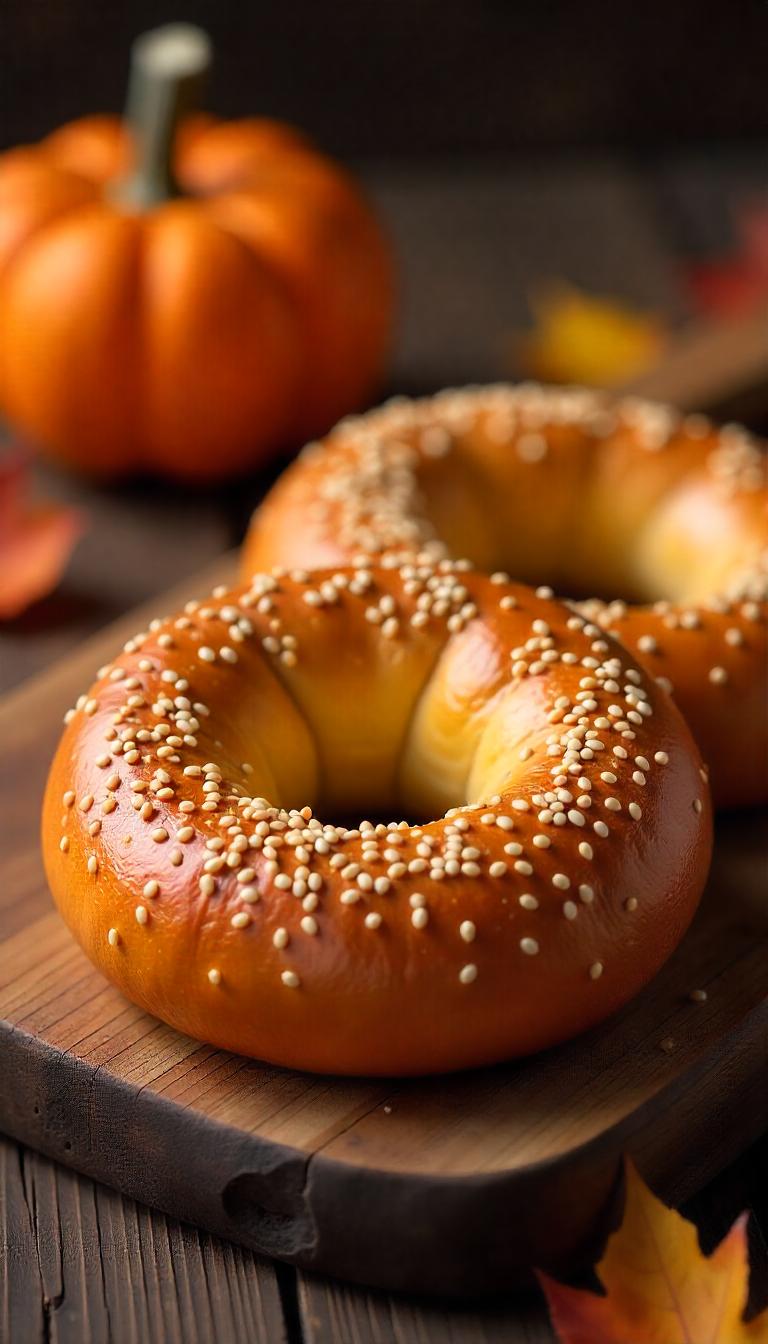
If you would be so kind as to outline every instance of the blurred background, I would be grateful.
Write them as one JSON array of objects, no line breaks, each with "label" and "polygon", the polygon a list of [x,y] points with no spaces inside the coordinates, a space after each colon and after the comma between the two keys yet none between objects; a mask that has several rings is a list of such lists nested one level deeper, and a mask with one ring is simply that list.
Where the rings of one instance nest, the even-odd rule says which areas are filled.
[{"label": "blurred background", "polygon": [[[536,375],[621,386],[638,379],[683,331],[744,321],[768,308],[768,101],[765,82],[768,12],[766,0],[738,0],[704,6],[691,0],[565,4],[547,0],[361,0],[188,3],[176,8],[146,0],[97,6],[82,0],[28,0],[5,7],[2,23],[4,56],[1,130],[5,147],[31,142],[74,116],[123,108],[130,44],[139,32],[174,19],[200,23],[211,35],[216,54],[204,104],[222,116],[269,115],[295,124],[359,175],[393,244],[399,280],[399,312],[393,354],[380,392],[421,393],[450,384]],[[5,680],[16,679],[78,638],[240,540],[250,508],[285,460],[284,456],[240,481],[203,491],[140,480],[105,488],[36,463],[31,491],[79,508],[87,523],[59,589],[4,626]],[[712,394],[716,413],[745,415],[756,429],[766,425],[765,378],[755,376],[752,358],[749,375]]]}]

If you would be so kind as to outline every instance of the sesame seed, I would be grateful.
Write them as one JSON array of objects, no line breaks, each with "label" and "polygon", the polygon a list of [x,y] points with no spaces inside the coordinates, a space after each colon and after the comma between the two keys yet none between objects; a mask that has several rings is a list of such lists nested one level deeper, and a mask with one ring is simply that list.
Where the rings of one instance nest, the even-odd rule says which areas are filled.
[{"label": "sesame seed", "polygon": [[198,658],[205,662],[211,663],[215,661],[216,655],[214,650],[208,646],[200,646],[197,651]]},{"label": "sesame seed", "polygon": [[531,937],[522,937],[520,941],[519,945],[522,952],[527,955],[532,956],[538,954],[539,950],[539,944],[537,940]]},{"label": "sesame seed", "polygon": [[571,882],[567,875],[560,873],[555,873],[552,877],[552,885],[561,890],[566,890],[570,888]]},{"label": "sesame seed", "polygon": [[589,971],[590,978],[593,980],[597,980],[602,976],[604,968],[602,962],[596,961],[590,966]]},{"label": "sesame seed", "polygon": [[292,988],[296,988],[300,987],[300,979],[296,972],[289,970],[284,970],[281,974],[281,982],[287,987]]},{"label": "sesame seed", "polygon": [[693,989],[689,995],[690,1000],[697,1003],[703,1003],[707,1001],[708,996],[706,990],[702,989]]},{"label": "sesame seed", "polygon": [[118,946],[120,942],[120,934],[116,928],[113,927],[108,930],[107,939],[110,946],[114,948]]},{"label": "sesame seed", "polygon": [[465,920],[460,923],[459,930],[460,936],[464,942],[473,942],[476,936],[476,927],[473,921],[469,920]]},{"label": "sesame seed", "polygon": [[217,987],[221,982],[221,973],[219,969],[215,968],[210,968],[207,973],[207,978],[210,984]]},{"label": "sesame seed", "polygon": [[708,673],[708,678],[711,683],[717,685],[722,685],[726,683],[728,679],[728,674],[725,668],[721,666],[713,666]]},{"label": "sesame seed", "polygon": [[472,963],[468,963],[461,968],[458,976],[460,983],[465,985],[473,983],[476,979],[478,974],[478,969],[476,965]]},{"label": "sesame seed", "polygon": [[141,925],[146,925],[149,917],[147,908],[142,905],[137,905],[135,909],[135,917],[137,922]]},{"label": "sesame seed", "polygon": [[157,881],[151,878],[145,885],[143,889],[143,895],[149,899],[155,898],[159,892],[159,885]]},{"label": "sesame seed", "polygon": [[377,912],[371,911],[365,916],[364,923],[368,929],[377,929],[381,925],[382,919],[381,915]]},{"label": "sesame seed", "polygon": [[61,851],[65,853],[68,852],[70,846],[70,842],[68,837],[64,835],[61,838],[59,842],[59,847]]},{"label": "sesame seed", "polygon": [[274,947],[280,950],[284,949],[289,944],[289,936],[287,930],[283,927],[279,927],[274,932],[272,940]]},{"label": "sesame seed", "polygon": [[412,911],[411,918],[411,922],[414,928],[419,929],[425,928],[429,919],[429,915],[427,910],[424,906],[420,906]]},{"label": "sesame seed", "polygon": [[165,842],[169,838],[168,831],[163,827],[159,827],[152,831],[151,836],[152,840],[158,844]]},{"label": "sesame seed", "polygon": [[539,903],[536,897],[529,893],[524,893],[518,898],[518,902],[522,908],[530,911],[538,909]]},{"label": "sesame seed", "polygon": [[95,855],[90,855],[87,861],[87,869],[90,874],[94,875],[97,873],[99,865],[98,860]]},{"label": "sesame seed", "polygon": [[248,926],[251,921],[251,914],[246,910],[241,910],[232,915],[230,922],[231,926],[236,929],[242,929]]}]

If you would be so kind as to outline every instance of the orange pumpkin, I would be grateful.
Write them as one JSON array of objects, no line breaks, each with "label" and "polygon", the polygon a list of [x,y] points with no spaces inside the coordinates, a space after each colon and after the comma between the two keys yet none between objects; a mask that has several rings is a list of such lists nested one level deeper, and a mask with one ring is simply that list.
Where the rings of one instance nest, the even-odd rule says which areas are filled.
[{"label": "orange pumpkin", "polygon": [[261,461],[278,446],[312,437],[364,401],[382,373],[393,321],[393,279],[389,250],[369,207],[347,173],[286,125],[258,119],[227,123],[197,116],[181,123],[175,142],[174,174],[183,194],[143,209],[122,205],[114,189],[131,169],[130,137],[117,117],[90,117],[67,125],[39,143],[0,155],[0,408],[22,433],[61,462],[107,477],[147,468],[190,480],[224,477]]}]

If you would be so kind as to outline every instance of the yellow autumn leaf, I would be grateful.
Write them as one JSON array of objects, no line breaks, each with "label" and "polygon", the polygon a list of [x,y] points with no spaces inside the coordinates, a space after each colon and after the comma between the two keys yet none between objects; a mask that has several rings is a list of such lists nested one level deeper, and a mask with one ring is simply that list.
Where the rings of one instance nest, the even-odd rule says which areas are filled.
[{"label": "yellow autumn leaf", "polygon": [[527,374],[543,381],[570,383],[609,387],[628,380],[644,372],[658,360],[667,336],[664,325],[657,317],[639,312],[612,300],[591,296],[568,286],[561,285],[550,288],[531,301],[535,327],[522,338],[518,351],[519,361]]},{"label": "yellow autumn leaf", "polygon": [[622,1224],[609,1239],[597,1272],[606,1296],[563,1285],[543,1274],[538,1276],[546,1294],[552,1320],[561,1344],[768,1344],[768,1311],[747,1324],[742,1319],[748,1292],[747,1216],[742,1215],[709,1258],[700,1251],[696,1227],[653,1195],[630,1162],[626,1163],[626,1201]]}]

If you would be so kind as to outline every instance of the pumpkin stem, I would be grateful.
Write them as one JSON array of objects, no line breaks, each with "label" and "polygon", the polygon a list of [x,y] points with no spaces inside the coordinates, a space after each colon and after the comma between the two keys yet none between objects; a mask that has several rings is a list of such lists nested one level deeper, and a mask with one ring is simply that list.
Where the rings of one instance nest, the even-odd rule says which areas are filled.
[{"label": "pumpkin stem", "polygon": [[129,177],[118,184],[114,198],[121,204],[136,209],[148,208],[180,193],[173,174],[172,162],[175,133],[179,120],[194,108],[211,61],[212,51],[210,40],[203,30],[191,24],[175,23],[161,26],[138,37],[132,45],[129,85],[125,117],[135,143],[136,163]]}]

